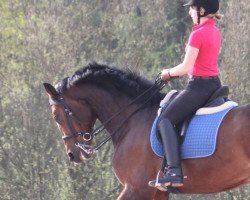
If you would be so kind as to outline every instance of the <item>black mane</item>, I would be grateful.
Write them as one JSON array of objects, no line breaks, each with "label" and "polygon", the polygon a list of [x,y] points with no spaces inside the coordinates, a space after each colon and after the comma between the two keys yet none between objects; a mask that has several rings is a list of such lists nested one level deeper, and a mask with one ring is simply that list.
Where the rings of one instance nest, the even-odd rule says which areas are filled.
[{"label": "black mane", "polygon": [[[78,70],[70,77],[66,78],[58,84],[56,88],[59,92],[63,93],[68,89],[73,86],[78,86],[82,84],[87,83],[93,84],[104,89],[113,94],[117,95],[118,92],[122,93],[132,99],[136,98],[140,94],[141,94],[149,88],[153,86],[153,82],[150,81],[140,76],[128,69],[125,71],[112,67],[105,65],[94,63],[92,63]],[[156,92],[155,94],[148,103],[152,105],[159,104],[160,100],[163,98],[163,94],[155,91],[158,90],[155,88],[151,90],[144,96],[137,101],[138,103],[142,103]]]}]

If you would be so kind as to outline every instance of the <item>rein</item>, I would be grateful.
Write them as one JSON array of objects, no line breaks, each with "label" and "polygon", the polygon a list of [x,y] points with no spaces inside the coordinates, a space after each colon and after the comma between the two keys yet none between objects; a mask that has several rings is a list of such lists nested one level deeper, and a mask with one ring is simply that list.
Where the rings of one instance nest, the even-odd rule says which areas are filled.
[{"label": "rein", "polygon": [[[153,85],[146,90],[141,94],[134,99],[127,105],[96,128],[90,133],[85,132],[85,131],[76,132],[70,133],[72,134],[62,136],[63,141],[64,140],[80,137],[78,136],[82,136],[84,141],[90,141],[105,129],[105,125],[111,121],[123,112],[140,98],[147,94],[151,89],[156,88],[156,91],[147,99],[143,103],[124,120],[120,123],[118,127],[107,137],[102,141],[94,147],[91,146],[77,141],[75,145],[84,151],[85,153],[90,154],[96,153],[99,149],[111,139],[130,117],[143,108],[144,105],[159,91],[165,86],[165,84],[160,78],[160,74],[158,74]],[[50,99],[49,101],[51,106],[54,105],[60,105],[64,107],[64,111],[70,130],[72,130],[72,124],[69,122],[72,122],[68,119],[71,118],[75,121],[80,125],[81,124],[79,119],[74,115],[73,114],[68,106],[67,106],[61,93],[60,92],[60,97],[58,100]]]},{"label": "rein", "polygon": [[[138,96],[131,102],[127,105],[127,107],[131,105],[153,88],[156,86],[158,90],[157,90],[141,105],[134,111],[124,120],[120,123],[116,130],[115,130],[105,139],[97,145],[93,149],[95,152],[99,150],[103,145],[109,141],[112,137],[123,125],[126,121],[138,111],[143,108],[144,105],[159,91],[166,85],[157,77],[155,82],[154,85],[149,88],[144,92]],[[126,109],[124,108],[114,115],[108,120],[106,121],[101,125],[93,131],[94,136],[98,135],[101,131],[105,129],[104,126],[106,124],[112,120],[113,118],[121,113]]]}]

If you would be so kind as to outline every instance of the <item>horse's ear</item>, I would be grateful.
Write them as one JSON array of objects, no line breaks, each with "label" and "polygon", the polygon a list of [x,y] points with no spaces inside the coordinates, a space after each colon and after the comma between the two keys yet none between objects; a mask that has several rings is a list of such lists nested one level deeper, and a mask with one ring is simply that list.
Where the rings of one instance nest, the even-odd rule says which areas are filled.
[{"label": "horse's ear", "polygon": [[52,97],[56,98],[59,94],[54,87],[55,86],[50,85],[52,84],[47,83],[43,83],[45,89],[48,95]]}]

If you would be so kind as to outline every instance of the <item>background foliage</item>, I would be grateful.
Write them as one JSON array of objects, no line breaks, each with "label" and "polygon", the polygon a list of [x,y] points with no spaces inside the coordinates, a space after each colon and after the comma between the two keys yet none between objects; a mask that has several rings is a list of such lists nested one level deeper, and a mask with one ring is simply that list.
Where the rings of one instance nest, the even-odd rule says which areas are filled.
[{"label": "background foliage", "polygon": [[[80,165],[70,164],[66,157],[58,131],[50,117],[50,110],[47,97],[42,86],[43,82],[55,83],[84,65],[94,60],[100,62],[110,63],[121,68],[128,67],[152,79],[164,68],[173,66],[183,59],[185,44],[192,24],[185,9],[181,7],[184,1],[158,0],[129,0],[125,1],[117,0],[39,0],[0,0],[0,7],[0,152],[0,199],[37,199],[42,200],[91,199],[115,199],[120,189],[119,185],[112,172],[110,162],[112,155],[112,144],[107,145],[92,160]],[[231,98],[242,104],[249,103],[250,97],[249,77],[250,73],[249,60],[249,32],[250,6],[247,0],[221,0],[222,7],[221,11],[225,16],[223,21],[218,24],[223,36],[223,46],[220,59],[221,77],[224,84],[229,84],[231,91]],[[250,189],[248,185],[231,191],[213,195],[173,195],[175,200],[182,199],[250,199]],[[183,79],[175,81],[172,87],[181,87],[187,80]]]}]

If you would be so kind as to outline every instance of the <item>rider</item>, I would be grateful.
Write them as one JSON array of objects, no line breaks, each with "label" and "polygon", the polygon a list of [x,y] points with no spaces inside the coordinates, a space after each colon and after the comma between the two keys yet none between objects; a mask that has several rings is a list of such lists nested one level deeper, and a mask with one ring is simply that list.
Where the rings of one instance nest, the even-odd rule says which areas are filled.
[{"label": "rider", "polygon": [[220,32],[215,25],[215,19],[221,19],[221,15],[217,14],[219,7],[219,0],[191,0],[183,6],[190,6],[189,13],[195,25],[192,29],[186,49],[184,61],[180,64],[170,69],[164,69],[161,74],[161,80],[168,81],[174,77],[186,75],[191,76],[186,87],[162,112],[158,124],[158,128],[162,139],[165,155],[167,162],[167,171],[162,178],[149,182],[149,185],[153,187],[157,187],[156,182],[161,186],[169,186],[178,187],[183,186],[183,177],[180,158],[180,151],[175,126],[196,112],[199,108],[203,106],[209,98],[221,85],[219,77],[219,71],[217,62],[221,46],[221,37]]}]

